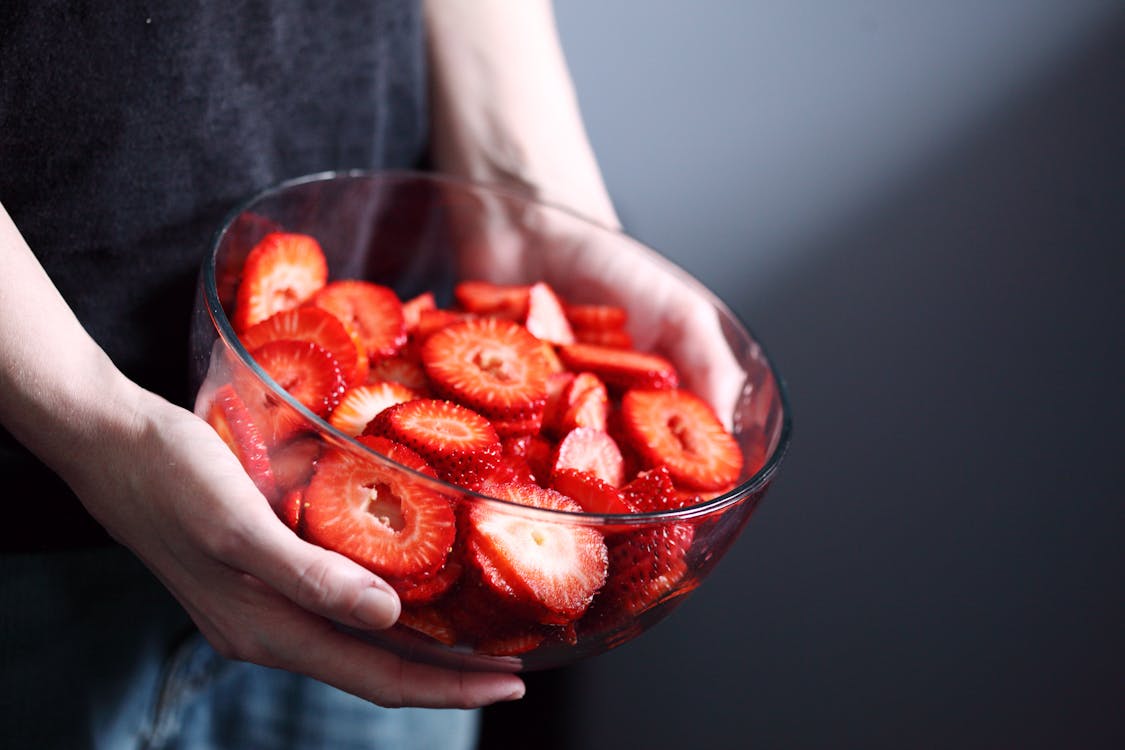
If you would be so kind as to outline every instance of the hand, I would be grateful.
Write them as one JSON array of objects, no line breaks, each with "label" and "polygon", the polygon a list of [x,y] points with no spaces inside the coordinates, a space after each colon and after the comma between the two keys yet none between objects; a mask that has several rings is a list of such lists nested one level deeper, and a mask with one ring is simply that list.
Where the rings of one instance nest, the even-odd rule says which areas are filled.
[{"label": "hand", "polygon": [[395,593],[375,575],[346,558],[300,540],[277,517],[228,448],[202,419],[134,386],[132,414],[118,434],[104,435],[95,449],[66,477],[89,511],[120,541],[136,553],[182,604],[208,640],[223,656],[302,673],[383,706],[475,707],[523,695],[522,682],[514,675],[459,672],[411,663],[338,630],[331,621],[361,629],[381,629],[394,624],[400,607]]}]

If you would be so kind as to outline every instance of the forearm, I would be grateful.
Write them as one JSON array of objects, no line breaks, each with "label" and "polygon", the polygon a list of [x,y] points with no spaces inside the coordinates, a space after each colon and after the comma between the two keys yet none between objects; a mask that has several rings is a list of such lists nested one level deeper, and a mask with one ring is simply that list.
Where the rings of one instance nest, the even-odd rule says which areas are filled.
[{"label": "forearm", "polygon": [[125,378],[83,328],[24,241],[5,209],[0,205],[0,423],[45,462],[66,478],[83,454],[93,450],[109,436],[129,430],[137,388]]},{"label": "forearm", "polygon": [[556,31],[551,4],[545,0],[426,0],[425,7],[430,50],[433,126],[433,157],[438,170],[478,180],[517,184],[542,199],[563,205],[613,228],[619,224],[583,124],[575,92]]}]

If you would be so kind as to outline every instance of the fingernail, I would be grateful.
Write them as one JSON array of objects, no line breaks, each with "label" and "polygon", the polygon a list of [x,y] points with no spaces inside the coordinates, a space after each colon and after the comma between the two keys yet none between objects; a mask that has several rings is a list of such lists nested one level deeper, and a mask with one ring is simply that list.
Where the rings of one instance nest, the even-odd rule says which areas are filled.
[{"label": "fingernail", "polygon": [[525,685],[521,684],[517,689],[502,699],[504,701],[513,701],[522,699],[524,697],[526,690]]},{"label": "fingernail", "polygon": [[362,592],[356,605],[353,613],[360,621],[369,626],[379,629],[390,627],[398,618],[400,611],[400,606],[397,595],[389,586],[381,581],[376,581]]}]

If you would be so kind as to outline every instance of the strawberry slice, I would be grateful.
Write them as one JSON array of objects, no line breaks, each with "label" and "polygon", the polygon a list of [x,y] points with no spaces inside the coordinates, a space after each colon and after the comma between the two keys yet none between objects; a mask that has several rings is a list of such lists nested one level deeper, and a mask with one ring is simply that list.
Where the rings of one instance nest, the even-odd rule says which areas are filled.
[{"label": "strawberry slice", "polygon": [[540,339],[555,344],[574,344],[575,337],[560,300],[552,288],[544,282],[537,282],[529,287],[527,314],[524,324],[530,333]]},{"label": "strawberry slice", "polygon": [[243,266],[242,279],[238,288],[232,324],[237,332],[241,333],[279,311],[297,307],[325,286],[328,273],[326,258],[318,242],[308,235],[291,233],[273,232],[262,238],[249,253]]},{"label": "strawberry slice", "polygon": [[639,512],[660,512],[677,509],[692,504],[691,499],[677,491],[667,467],[662,465],[653,469],[639,472],[636,477],[621,489],[624,499]]},{"label": "strawberry slice", "polygon": [[634,346],[633,339],[625,329],[575,329],[575,340],[583,344],[587,344],[616,349],[631,350]]},{"label": "strawberry slice", "polygon": [[579,504],[586,512],[600,514],[628,514],[637,512],[637,508],[625,499],[622,491],[603,481],[591,473],[572,469],[560,469],[551,478],[551,488],[569,497]]},{"label": "strawberry slice", "polygon": [[[538,613],[539,622],[559,624],[571,621],[583,613],[605,581],[608,560],[606,546],[601,534],[592,528],[525,517],[512,510],[501,510],[483,503],[471,505],[466,515],[470,537],[479,547],[484,558],[494,565],[498,576],[511,588],[512,594],[522,605]],[[554,510],[582,512],[579,505],[562,494],[530,484],[489,485],[485,491],[496,498],[519,504]]]},{"label": "strawberry slice", "polygon": [[279,515],[289,528],[300,536],[303,534],[304,492],[302,488],[295,488],[288,491],[284,496],[280,504]]},{"label": "strawberry slice", "polygon": [[708,403],[686,390],[635,390],[627,392],[622,399],[621,410],[623,427],[631,443],[649,466],[666,465],[677,486],[687,489],[716,490],[729,486],[737,480],[742,469],[743,457],[737,441],[727,431]]},{"label": "strawberry slice", "polygon": [[413,332],[415,340],[419,342],[425,341],[434,333],[452,324],[473,318],[476,316],[463,312],[443,309],[421,310]]},{"label": "strawberry slice", "polygon": [[[307,341],[280,340],[270,342],[251,352],[256,362],[276,383],[317,416],[325,417],[337,403],[345,388],[343,375],[335,358],[318,344]],[[304,418],[274,394],[247,371],[242,371],[242,375],[236,375],[238,389],[262,431],[268,445],[276,445],[306,427]]]},{"label": "strawberry slice", "polygon": [[551,476],[564,469],[572,469],[590,473],[614,487],[620,486],[624,479],[624,462],[620,451],[615,441],[604,431],[586,427],[579,427],[567,434],[555,449],[551,466]]},{"label": "strawberry slice", "polygon": [[417,348],[410,342],[393,356],[372,362],[367,381],[371,383],[382,381],[391,381],[399,383],[420,394],[424,394],[430,392],[430,385],[428,377],[423,369]]},{"label": "strawberry slice", "polygon": [[277,490],[266,445],[247,407],[232,386],[226,385],[217,390],[206,420],[232,451],[262,494],[268,499],[274,500]]},{"label": "strawberry slice", "polygon": [[[305,492],[304,520],[306,537],[313,542],[342,554],[385,578],[404,578],[438,571],[445,563],[456,534],[454,512],[446,499],[397,467],[388,465],[352,450],[341,448],[328,451],[319,461],[316,472]],[[415,453],[406,447],[385,439],[361,436],[358,441],[402,466],[433,476],[433,470]]]},{"label": "strawberry slice", "polygon": [[399,383],[391,381],[380,381],[354,387],[347,390],[329,417],[329,424],[352,437],[359,436],[374,417],[388,407],[417,398],[421,395]]},{"label": "strawberry slice", "polygon": [[405,327],[408,334],[412,334],[418,325],[420,317],[423,311],[431,311],[437,309],[435,295],[431,292],[427,291],[401,303]]},{"label": "strawberry slice", "polygon": [[657,355],[590,344],[577,343],[572,345],[558,347],[558,353],[564,365],[573,372],[588,371],[594,373],[608,386],[623,390],[635,388],[668,389],[678,387],[679,378],[674,366],[667,360]]},{"label": "strawberry slice", "polygon": [[391,406],[380,412],[366,428],[365,434],[383,436],[409,447],[427,461],[445,481],[474,490],[495,472],[500,461],[501,447],[499,437],[489,422],[480,415],[462,406],[448,401],[431,399],[416,399]]},{"label": "strawberry slice", "polygon": [[580,330],[616,330],[624,328],[627,322],[628,315],[625,309],[617,306],[601,304],[567,304],[565,308],[565,313],[572,327],[576,333]]},{"label": "strawberry slice", "polygon": [[239,338],[248,351],[253,352],[271,341],[286,340],[311,341],[320,345],[336,358],[348,384],[353,385],[363,381],[367,374],[368,362],[366,352],[357,347],[356,343],[340,320],[326,310],[307,306],[281,311],[247,329]]},{"label": "strawberry slice", "polygon": [[541,342],[520,325],[511,321],[495,318],[478,318],[450,325],[431,335],[422,346],[421,357],[424,368],[435,388],[446,397],[459,402],[489,418],[504,421],[541,417],[546,400],[546,381],[549,365],[543,354]]},{"label": "strawberry slice", "polygon": [[458,642],[459,636],[457,631],[447,615],[443,611],[431,606],[416,606],[402,609],[397,624],[419,633],[447,646],[453,646]]},{"label": "strawberry slice", "polygon": [[407,340],[405,321],[401,301],[391,288],[360,280],[341,280],[329,283],[313,297],[312,304],[331,313],[341,320],[348,329],[353,332],[364,347],[369,357],[373,360],[391,356],[397,352]]},{"label": "strawberry slice", "polygon": [[469,280],[458,283],[453,290],[455,300],[461,310],[481,315],[497,316],[513,320],[524,320],[527,315],[529,286],[523,285],[503,285],[477,280]]},{"label": "strawberry slice", "polygon": [[569,384],[562,397],[562,409],[557,419],[556,428],[559,434],[565,434],[578,427],[586,427],[606,432],[609,400],[606,387],[596,375],[586,372],[577,374]]},{"label": "strawberry slice", "polygon": [[431,574],[424,574],[402,578],[390,578],[386,582],[394,588],[404,606],[417,606],[430,603],[442,597],[459,581],[462,573],[462,564],[450,558],[439,570]]},{"label": "strawberry slice", "polygon": [[689,567],[685,559],[694,538],[694,527],[687,523],[677,523],[643,528],[613,537],[608,546],[609,571],[605,585],[588,619],[595,628],[602,629],[632,624],[638,615],[672,596],[687,593],[690,589],[684,580]]}]

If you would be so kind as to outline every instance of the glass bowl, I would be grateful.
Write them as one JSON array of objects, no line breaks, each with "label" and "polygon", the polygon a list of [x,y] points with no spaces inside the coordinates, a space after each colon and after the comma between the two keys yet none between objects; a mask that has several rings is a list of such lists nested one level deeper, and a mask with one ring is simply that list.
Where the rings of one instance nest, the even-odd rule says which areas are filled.
[{"label": "glass bowl", "polygon": [[[472,670],[524,671],[562,666],[624,644],[664,618],[704,580],[738,536],[777,473],[790,437],[790,416],[784,386],[759,343],[721,301],[681,269],[627,235],[504,189],[429,174],[408,172],[339,172],[313,175],[285,182],[250,199],[222,226],[203,265],[192,325],[192,380],[196,414],[209,420],[230,391],[268,402],[288,423],[285,437],[267,441],[260,455],[239,456],[245,465],[271,465],[274,481],[261,488],[279,515],[301,534],[292,500],[326,464],[357,466],[375,477],[392,504],[401,495],[420,492],[445,499],[455,520],[445,564],[424,597],[403,596],[403,616],[391,630],[352,633],[413,660]],[[440,308],[452,305],[454,285],[468,278],[512,286],[545,282],[569,304],[610,304],[628,310],[627,331],[637,350],[658,354],[676,365],[681,385],[706,400],[736,440],[744,461],[734,488],[719,493],[699,493],[687,507],[648,513],[600,514],[529,506],[459,487],[390,459],[310,411],[274,381],[242,345],[231,320],[245,259],[259,240],[274,230],[307,234],[320,241],[332,279],[362,279],[392,288],[403,301],[430,291]],[[586,605],[567,610],[501,594],[497,571],[465,548],[479,548],[479,536],[466,543],[469,526],[508,529],[543,543],[594,548],[603,576]]]}]

